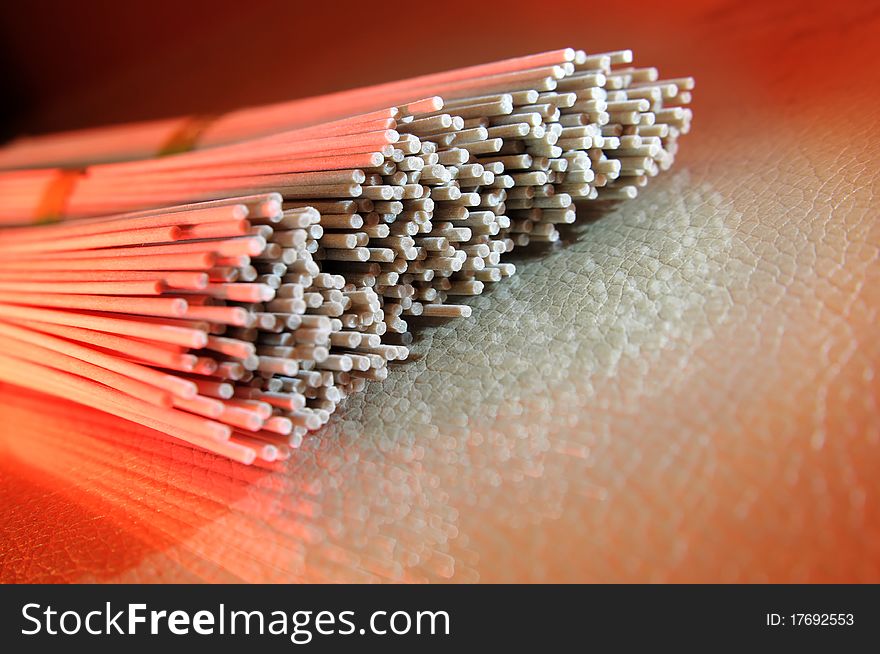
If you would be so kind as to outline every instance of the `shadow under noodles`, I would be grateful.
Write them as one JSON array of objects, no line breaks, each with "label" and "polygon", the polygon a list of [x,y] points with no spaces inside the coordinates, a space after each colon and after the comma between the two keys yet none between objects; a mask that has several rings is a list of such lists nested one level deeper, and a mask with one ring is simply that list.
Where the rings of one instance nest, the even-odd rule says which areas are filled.
[{"label": "shadow under noodles", "polygon": [[[640,373],[627,379],[655,374],[672,341],[697,342],[713,333],[712,321],[723,321],[731,303],[720,264],[723,249],[732,247],[722,199],[709,188],[689,189],[687,173],[670,174],[636,201],[613,209],[603,220],[578,228],[579,238],[539,255],[516,255],[518,274],[471,301],[475,316],[419,332],[415,360],[395,367],[387,380],[348,400],[323,431],[308,437],[290,461],[274,470],[244,467],[177,444],[145,428],[113,419],[93,410],[9,387],[3,394],[6,449],[23,463],[53,478],[37,475],[32,482],[53,488],[51,504],[27,517],[35,530],[60,530],[67,561],[25,566],[21,577],[34,581],[152,581],[189,579],[211,581],[476,581],[489,561],[493,580],[516,545],[506,538],[529,539],[541,534],[527,529],[559,517],[570,498],[598,505],[619,489],[616,479],[595,474],[594,465],[612,436],[589,418],[603,406],[599,392],[625,366]],[[663,391],[664,384],[620,388],[627,410],[637,411],[646,394]],[[93,521],[91,529],[57,523],[74,514],[79,522]],[[21,566],[2,564],[7,581]]]}]

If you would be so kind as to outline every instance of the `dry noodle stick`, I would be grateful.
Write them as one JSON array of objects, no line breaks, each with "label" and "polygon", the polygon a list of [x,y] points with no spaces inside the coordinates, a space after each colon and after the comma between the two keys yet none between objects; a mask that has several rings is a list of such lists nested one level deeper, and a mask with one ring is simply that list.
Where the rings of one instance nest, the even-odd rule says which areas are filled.
[{"label": "dry noodle stick", "polygon": [[190,399],[195,396],[197,389],[194,384],[173,375],[164,374],[145,366],[128,362],[102,352],[58,338],[6,324],[0,324],[0,336],[35,345],[76,358],[93,365],[101,367],[150,385],[166,390],[170,393],[184,399]]},{"label": "dry noodle stick", "polygon": [[[62,325],[26,320],[15,320],[6,316],[7,320],[14,324],[22,325],[30,330],[39,331],[95,346],[101,351],[107,351],[126,356],[142,362],[161,367],[192,370],[196,363],[195,355],[181,353],[177,347],[169,348],[167,343],[157,344],[98,331]],[[189,391],[184,391],[183,396],[187,396]]]},{"label": "dry noodle stick", "polygon": [[6,318],[30,320],[52,324],[91,329],[126,336],[140,337],[147,340],[174,343],[196,348],[204,347],[207,343],[207,334],[203,331],[169,325],[157,325],[141,320],[126,320],[86,314],[24,306],[7,305],[0,303],[0,317]]},{"label": "dry noodle stick", "polygon": [[226,440],[230,433],[227,426],[180,411],[151,405],[139,398],[79,376],[26,361],[13,356],[0,355],[0,375],[6,380],[17,372],[23,381],[29,381],[35,385],[45,384],[51,387],[60,388],[62,397],[68,393],[87,398],[105,411],[112,412],[115,406],[127,409],[134,414],[153,416],[203,437],[218,440]]}]

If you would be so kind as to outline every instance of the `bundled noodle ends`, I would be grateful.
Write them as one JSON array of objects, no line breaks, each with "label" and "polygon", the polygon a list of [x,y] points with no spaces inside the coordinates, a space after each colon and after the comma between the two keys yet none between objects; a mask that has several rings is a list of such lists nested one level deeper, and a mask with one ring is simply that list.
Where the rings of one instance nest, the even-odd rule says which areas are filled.
[{"label": "bundled noodle ends", "polygon": [[580,208],[633,198],[649,179],[672,165],[680,135],[689,131],[691,78],[661,80],[656,69],[633,67],[631,51],[591,54],[565,49],[324,96],[242,110],[212,119],[193,117],[18,140],[0,150],[0,342],[0,379],[86,404],[243,463],[287,459],[309,431],[320,429],[345,397],[388,375],[387,363],[408,358],[412,327],[425,319],[469,317],[466,300],[516,272],[503,256],[517,246],[557,241],[559,225],[573,223]]}]

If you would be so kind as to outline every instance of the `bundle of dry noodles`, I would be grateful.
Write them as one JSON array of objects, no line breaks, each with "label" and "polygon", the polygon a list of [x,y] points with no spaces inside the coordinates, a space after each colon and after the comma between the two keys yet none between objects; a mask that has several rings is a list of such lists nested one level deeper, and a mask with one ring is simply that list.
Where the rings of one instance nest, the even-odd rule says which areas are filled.
[{"label": "bundle of dry noodles", "polygon": [[591,54],[565,49],[334,94],[238,111],[219,117],[192,117],[17,140],[0,151],[0,334],[0,380],[76,400],[244,463],[286,459],[308,431],[319,429],[346,396],[388,376],[387,362],[408,358],[412,326],[425,318],[468,317],[471,309],[462,298],[477,294],[516,271],[502,257],[516,247],[559,240],[558,225],[576,221],[576,207],[631,199],[649,179],[672,165],[679,136],[689,131],[691,78],[660,80],[657,69],[632,67],[631,51]]}]

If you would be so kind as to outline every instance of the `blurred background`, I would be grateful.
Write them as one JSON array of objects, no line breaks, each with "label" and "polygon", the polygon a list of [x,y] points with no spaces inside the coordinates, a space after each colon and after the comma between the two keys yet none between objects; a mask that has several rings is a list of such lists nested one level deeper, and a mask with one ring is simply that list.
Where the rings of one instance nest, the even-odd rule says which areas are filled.
[{"label": "blurred background", "polygon": [[215,113],[241,106],[308,96],[565,46],[559,44],[577,43],[593,51],[611,50],[629,42],[642,44],[639,55],[645,62],[662,60],[669,75],[686,74],[694,65],[687,49],[669,48],[667,40],[686,16],[724,12],[724,3],[685,3],[679,7],[637,2],[624,8],[600,8],[589,3],[563,2],[540,8],[529,2],[515,1],[498,5],[448,3],[441,6],[425,3],[387,9],[367,3],[343,2],[309,3],[278,0],[243,3],[230,0],[181,2],[67,3],[40,0],[26,3],[6,3],[2,10],[2,53],[8,77],[5,110],[10,114],[6,133],[47,131],[192,113]]},{"label": "blurred background", "polygon": [[174,444],[134,425],[124,429],[92,410],[0,385],[0,581],[698,581],[880,581],[880,397],[877,380],[878,228],[876,219],[878,126],[876,40],[880,10],[874,2],[559,2],[451,3],[214,2],[18,2],[0,7],[3,137],[186,114],[211,114],[246,105],[306,96],[570,45],[593,52],[632,47],[638,64],[658,66],[665,77],[695,76],[695,121],[675,168],[634,201],[571,234],[561,248],[516,260],[521,275],[474,302],[475,319],[422,335],[415,360],[396,369],[384,386],[373,384],[281,469],[247,469]]}]

